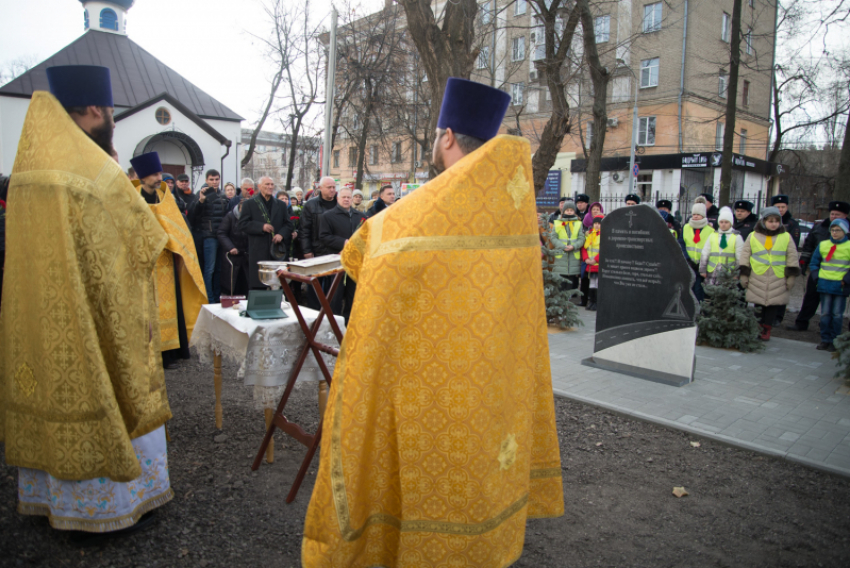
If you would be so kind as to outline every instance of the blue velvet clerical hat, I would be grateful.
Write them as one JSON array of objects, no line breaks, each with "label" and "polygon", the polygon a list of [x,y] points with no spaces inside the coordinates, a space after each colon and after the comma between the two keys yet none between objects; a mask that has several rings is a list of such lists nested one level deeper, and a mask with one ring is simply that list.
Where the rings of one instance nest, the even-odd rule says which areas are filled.
[{"label": "blue velvet clerical hat", "polygon": [[139,155],[130,160],[132,166],[139,179],[142,179],[150,175],[158,173],[163,171],[158,153],[154,151],[149,153]]},{"label": "blue velvet clerical hat", "polygon": [[453,77],[450,77],[447,83],[437,126],[442,129],[451,128],[453,132],[478,138],[486,141],[494,137],[498,132],[511,98],[507,93],[480,83]]},{"label": "blue velvet clerical hat", "polygon": [[64,107],[78,107],[93,106],[114,107],[113,100],[109,67],[77,65],[57,66],[46,68],[50,91]]}]

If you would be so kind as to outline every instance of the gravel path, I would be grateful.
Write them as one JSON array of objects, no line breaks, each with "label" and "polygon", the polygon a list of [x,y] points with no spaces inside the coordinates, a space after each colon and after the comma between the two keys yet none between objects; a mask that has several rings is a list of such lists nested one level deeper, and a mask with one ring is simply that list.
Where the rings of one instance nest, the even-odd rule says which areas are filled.
[{"label": "gravel path", "polygon": [[[590,566],[850,566],[850,481],[648,424],[561,399],[556,399],[567,511],[563,518],[529,521],[524,554],[515,566],[524,568]],[[263,435],[263,416],[253,408],[250,389],[237,383],[234,368],[224,367],[224,436],[213,427],[212,369],[192,362],[166,375],[174,418],[170,423],[169,465],[176,499],[159,510],[157,523],[147,531],[86,550],[71,544],[64,533],[50,529],[44,519],[15,514],[17,471],[0,462],[0,566],[169,567],[300,566],[300,542],[304,516],[314,480],[314,467],[292,505],[283,502],[305,449],[278,433],[275,462],[251,473],[250,464]],[[314,430],[317,418],[315,385],[305,385],[295,391],[288,416]],[[690,495],[678,499],[671,494],[675,486],[684,486]]]}]

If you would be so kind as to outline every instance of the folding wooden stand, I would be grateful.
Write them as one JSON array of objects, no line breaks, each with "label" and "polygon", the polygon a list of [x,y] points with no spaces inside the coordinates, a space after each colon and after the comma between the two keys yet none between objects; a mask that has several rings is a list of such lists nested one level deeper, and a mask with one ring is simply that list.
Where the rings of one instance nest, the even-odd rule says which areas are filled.
[{"label": "folding wooden stand", "polygon": [[[305,335],[306,341],[291,372],[281,399],[267,427],[267,431],[252,466],[252,470],[257,470],[273,436],[275,428],[278,428],[303,444],[308,450],[285,502],[290,504],[295,498],[308,468],[320,443],[322,428],[323,411],[321,397],[323,385],[320,378],[320,422],[315,434],[308,434],[298,425],[284,417],[283,411],[309,352],[312,351],[327,386],[331,383],[332,377],[320,353],[338,356],[339,350],[316,341],[316,336],[323,319],[327,315],[334,335],[341,346],[344,335],[332,313],[328,297],[333,298],[344,276],[344,268],[339,268],[328,272],[312,276],[303,276],[283,270],[278,271],[281,285]],[[287,279],[303,283],[313,287],[321,305],[318,315],[312,325],[308,325],[301,312]],[[335,275],[328,296],[323,292],[319,278]]]}]

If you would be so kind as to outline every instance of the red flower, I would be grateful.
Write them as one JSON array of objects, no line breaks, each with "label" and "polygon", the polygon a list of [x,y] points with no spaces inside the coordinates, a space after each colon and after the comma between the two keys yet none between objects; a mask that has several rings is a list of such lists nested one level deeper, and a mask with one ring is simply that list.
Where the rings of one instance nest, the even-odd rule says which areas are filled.
[{"label": "red flower", "polygon": [[0,207],[2,207],[2,209],[6,209],[6,202],[4,200],[0,199]]},{"label": "red flower", "polygon": [[300,220],[300,217],[298,216],[291,216],[290,219],[291,221],[295,221]]},{"label": "red flower", "polygon": [[360,224],[361,226],[366,220],[366,218],[362,218],[361,217],[359,225]]}]

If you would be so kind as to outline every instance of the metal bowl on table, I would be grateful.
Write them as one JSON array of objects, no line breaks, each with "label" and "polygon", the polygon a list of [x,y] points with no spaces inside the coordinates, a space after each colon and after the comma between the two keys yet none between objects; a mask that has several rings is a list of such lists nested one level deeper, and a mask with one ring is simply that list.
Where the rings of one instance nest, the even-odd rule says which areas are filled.
[{"label": "metal bowl on table", "polygon": [[258,261],[259,273],[259,278],[262,283],[268,286],[272,289],[280,289],[280,281],[277,272],[278,270],[285,269],[288,263],[280,261]]}]

